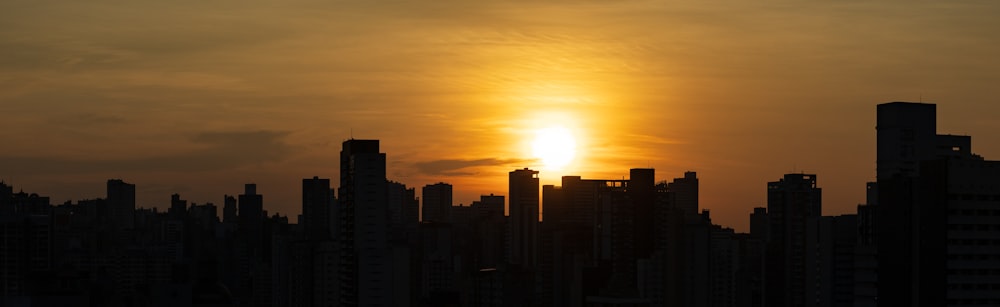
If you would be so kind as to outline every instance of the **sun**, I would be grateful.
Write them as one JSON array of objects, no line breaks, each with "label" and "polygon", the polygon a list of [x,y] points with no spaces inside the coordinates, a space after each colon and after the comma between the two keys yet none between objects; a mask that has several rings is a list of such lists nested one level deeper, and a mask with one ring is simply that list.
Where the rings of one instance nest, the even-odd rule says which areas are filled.
[{"label": "sun", "polygon": [[570,163],[576,155],[576,142],[573,135],[570,130],[560,126],[543,128],[537,131],[532,147],[534,157],[541,160],[545,168],[552,169],[561,169]]}]

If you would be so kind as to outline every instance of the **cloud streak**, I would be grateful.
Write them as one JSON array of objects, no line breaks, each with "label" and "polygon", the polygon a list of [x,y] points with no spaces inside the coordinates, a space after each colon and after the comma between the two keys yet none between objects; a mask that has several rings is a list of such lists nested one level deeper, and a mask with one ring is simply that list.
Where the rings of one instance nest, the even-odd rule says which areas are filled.
[{"label": "cloud streak", "polygon": [[292,153],[292,149],[283,139],[290,133],[283,131],[260,130],[247,132],[204,132],[192,136],[190,140],[202,148],[180,154],[119,159],[104,159],[100,158],[86,159],[71,157],[19,156],[0,156],[0,168],[12,175],[28,175],[133,172],[197,172],[235,169],[249,165],[282,161]]},{"label": "cloud streak", "polygon": [[473,175],[477,173],[470,170],[479,167],[511,167],[517,165],[534,162],[536,160],[530,159],[509,159],[487,158],[481,159],[450,159],[434,160],[414,163],[414,167],[421,173],[429,175]]}]

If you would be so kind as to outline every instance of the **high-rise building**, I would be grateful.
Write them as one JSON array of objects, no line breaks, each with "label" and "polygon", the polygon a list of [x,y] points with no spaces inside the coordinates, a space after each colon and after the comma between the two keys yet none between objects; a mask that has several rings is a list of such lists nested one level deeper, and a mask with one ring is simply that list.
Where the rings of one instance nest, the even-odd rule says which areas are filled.
[{"label": "high-rise building", "polygon": [[229,195],[224,195],[223,222],[227,224],[237,224],[237,214],[238,216],[237,207],[237,198]]},{"label": "high-rise building", "polygon": [[583,298],[581,294],[582,282],[573,275],[585,266],[592,265],[587,259],[593,250],[593,221],[594,211],[600,192],[605,186],[605,182],[601,180],[585,180],[578,176],[562,176],[562,186],[544,185],[542,189],[543,221],[540,231],[540,266],[542,271],[543,295],[542,300],[548,305],[557,306],[580,305]]},{"label": "high-rise building", "polygon": [[769,228],[769,222],[767,212],[767,208],[761,207],[755,207],[750,217],[750,235],[757,239],[762,241],[766,241],[770,231]]},{"label": "high-rise building", "polygon": [[245,184],[245,189],[244,194],[238,195],[239,214],[238,217],[240,231],[250,238],[253,238],[254,245],[259,244],[259,240],[263,234],[263,221],[265,217],[263,211],[263,196],[256,193],[256,184]]},{"label": "high-rise building", "polygon": [[699,198],[699,184],[696,172],[690,171],[684,172],[684,177],[672,179],[674,180],[666,185],[672,196],[672,203],[673,207],[686,213],[690,216],[698,215],[699,210],[698,206]]},{"label": "high-rise building", "polygon": [[505,256],[504,240],[505,236],[505,219],[504,215],[505,197],[501,195],[494,195],[481,195],[480,200],[472,203],[470,207],[473,217],[472,226],[476,239],[472,242],[476,244],[474,258],[471,265],[478,269],[491,268],[497,268],[504,262]]},{"label": "high-rise building", "polygon": [[858,223],[856,215],[842,215],[838,216],[821,216],[817,223],[818,246],[816,256],[818,286],[815,292],[815,301],[818,306],[845,307],[855,306],[855,263],[857,251]]},{"label": "high-rise building", "polygon": [[171,218],[176,219],[182,219],[186,214],[188,202],[180,198],[180,195],[175,193],[171,195],[171,204],[168,210],[168,214]]},{"label": "high-rise building", "polygon": [[940,159],[968,158],[974,156],[971,151],[971,137],[959,135],[940,135],[936,133],[936,105],[926,103],[892,102],[883,104],[877,105],[877,157],[876,166],[878,179],[889,179],[895,176],[913,177],[919,174],[919,168],[921,161]]},{"label": "high-rise building", "polygon": [[475,213],[476,217],[491,219],[502,219],[504,215],[505,197],[501,195],[495,195],[491,194],[489,195],[481,195],[479,201],[474,201],[470,206]]},{"label": "high-rise building", "polygon": [[750,232],[745,239],[741,243],[741,267],[739,295],[743,303],[737,306],[758,307],[766,306],[764,303],[764,272],[765,246],[770,230],[767,209],[762,207],[755,207],[750,217]]},{"label": "high-rise building", "polygon": [[767,210],[770,232],[766,249],[766,275],[765,298],[767,306],[810,306],[815,303],[817,282],[816,267],[817,222],[821,214],[821,189],[817,187],[816,174],[786,174],[783,179],[775,182],[769,182],[767,186]]},{"label": "high-rise building", "polygon": [[422,200],[423,204],[422,211],[422,221],[428,222],[451,223],[451,214],[453,202],[453,189],[452,185],[441,182],[439,183],[427,185],[422,188]]},{"label": "high-rise building", "polygon": [[314,177],[310,179],[303,179],[302,184],[302,220],[300,223],[306,236],[309,240],[316,241],[326,240],[331,238],[331,210],[333,210],[334,195],[330,185],[330,180],[325,178]]},{"label": "high-rise building", "polygon": [[454,251],[453,231],[454,227],[447,223],[423,222],[419,225],[421,260],[420,268],[421,274],[420,283],[420,295],[424,300],[437,303],[444,303],[457,296],[456,289],[455,263],[453,259]]},{"label": "high-rise building", "polygon": [[15,209],[12,203],[13,193],[13,187],[1,181],[0,182],[0,217],[5,216],[10,216],[15,213]]},{"label": "high-rise building", "polygon": [[[22,296],[42,291],[47,286],[33,282],[40,275],[51,271],[53,264],[53,243],[52,222],[48,216],[32,214],[20,214],[16,216],[0,216],[0,261],[0,297],[4,298]],[[0,300],[5,304],[11,301]]]},{"label": "high-rise building", "polygon": [[996,247],[1000,239],[1000,222],[997,205],[1000,200],[1000,161],[987,161],[971,152],[971,136],[941,135],[936,133],[936,105],[923,103],[894,102],[877,105],[877,185],[874,223],[878,279],[877,297],[879,305],[904,306],[993,306],[1000,305],[1000,292],[997,287],[1000,282],[1000,251]]},{"label": "high-rise building", "polygon": [[130,229],[134,228],[134,213],[136,204],[135,197],[135,185],[127,183],[119,179],[107,180],[107,189],[106,202],[110,209],[111,217],[113,225],[119,229]]},{"label": "high-rise building", "polygon": [[379,152],[379,140],[358,140],[352,139],[344,142],[340,162],[340,176],[338,224],[338,237],[341,254],[339,270],[341,281],[339,292],[341,306],[393,306],[393,294],[392,253],[387,243],[388,229],[386,186],[386,154]]},{"label": "high-rise building", "polygon": [[537,263],[536,253],[538,229],[539,209],[539,180],[537,171],[525,168],[509,172],[509,187],[510,245],[508,257],[509,262],[524,268],[533,268]]},{"label": "high-rise building", "polygon": [[389,237],[395,240],[402,240],[410,233],[415,233],[419,222],[419,199],[416,197],[414,188],[408,188],[405,184],[389,181],[387,185],[388,213],[391,231],[393,234]]},{"label": "high-rise building", "polygon": [[204,228],[208,233],[215,232],[215,224],[218,223],[218,212],[217,208],[214,204],[210,203],[199,205],[193,203],[189,209],[189,214],[195,223]]},{"label": "high-rise building", "polygon": [[878,195],[876,182],[867,182],[866,187],[866,203],[857,206],[857,228],[854,266],[854,299],[853,306],[860,307],[877,307],[877,289],[878,273],[877,258],[876,213]]},{"label": "high-rise building", "polygon": [[[333,233],[335,221],[333,219],[335,197],[330,185],[330,179],[315,177],[302,179],[302,214],[300,218],[302,237],[297,239],[275,236],[275,245],[285,243],[284,249],[278,250],[272,258],[275,279],[285,278],[283,287],[278,287],[276,293],[280,302],[293,306],[334,306],[337,302],[336,294],[339,289],[338,271],[339,267],[337,261],[340,255],[336,251]],[[275,258],[279,256],[289,257],[295,260],[291,263],[276,263]]]}]

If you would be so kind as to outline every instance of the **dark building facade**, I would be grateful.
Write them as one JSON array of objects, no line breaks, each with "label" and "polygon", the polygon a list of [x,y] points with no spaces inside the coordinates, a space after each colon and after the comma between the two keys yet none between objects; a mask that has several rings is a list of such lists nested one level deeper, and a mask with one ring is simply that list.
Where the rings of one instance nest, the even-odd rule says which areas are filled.
[{"label": "dark building facade", "polygon": [[538,172],[526,168],[509,172],[509,231],[510,245],[508,251],[508,262],[522,268],[533,269],[537,264],[537,248],[539,209],[540,205]]},{"label": "dark building facade", "polygon": [[451,214],[453,202],[453,189],[452,185],[441,182],[439,183],[427,185],[422,188],[422,199],[423,203],[422,210],[422,221],[428,222],[451,223]]},{"label": "dark building facade", "polygon": [[821,189],[817,187],[816,174],[786,174],[781,180],[767,183],[767,213],[770,231],[766,249],[765,267],[766,269],[765,306],[814,306],[817,302],[816,292],[817,283],[816,256],[817,244],[817,223],[821,213]]},{"label": "dark building facade", "polygon": [[332,227],[331,223],[333,204],[335,201],[334,193],[330,186],[330,180],[317,177],[309,179],[303,179],[302,186],[302,220],[300,222],[307,236],[311,240],[318,241],[331,239],[332,235]]},{"label": "dark building facade", "polygon": [[134,184],[129,184],[119,179],[107,180],[107,189],[106,200],[109,207],[113,224],[119,229],[130,229],[134,228],[134,214],[136,207],[136,188]]},{"label": "dark building facade", "polygon": [[923,103],[894,102],[877,105],[878,167],[874,231],[877,249],[877,296],[879,305],[904,306],[1000,306],[1000,252],[996,248],[1000,238],[1000,212],[998,208],[1000,183],[1000,162],[985,160],[971,151],[971,137],[936,134],[936,105]]}]

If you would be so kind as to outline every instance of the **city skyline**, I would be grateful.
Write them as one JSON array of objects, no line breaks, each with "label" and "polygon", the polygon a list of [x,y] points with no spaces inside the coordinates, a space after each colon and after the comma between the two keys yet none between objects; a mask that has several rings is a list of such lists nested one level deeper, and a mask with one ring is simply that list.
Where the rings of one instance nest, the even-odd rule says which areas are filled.
[{"label": "city skyline", "polygon": [[[875,104],[897,100],[940,103],[939,125],[944,132],[979,136],[973,150],[987,157],[1000,156],[998,111],[1000,55],[1000,4],[983,1],[953,3],[901,1],[722,3],[642,1],[601,2],[456,1],[372,3],[296,1],[277,4],[239,1],[191,2],[125,2],[99,1],[41,3],[6,1],[0,7],[0,104],[9,116],[0,124],[0,138],[10,150],[0,153],[0,179],[60,201],[101,196],[105,179],[117,177],[136,184],[138,206],[167,206],[170,195],[178,192],[191,201],[221,203],[221,194],[239,194],[243,183],[256,182],[270,211],[298,212],[300,179],[328,176],[336,186],[338,143],[349,138],[382,140],[390,161],[388,178],[414,186],[446,181],[455,187],[455,203],[469,204],[483,194],[503,192],[507,171],[527,167],[540,170],[541,184],[555,184],[563,174],[590,178],[623,178],[631,167],[650,167],[670,176],[696,170],[701,178],[701,203],[720,223],[747,230],[746,214],[767,201],[760,188],[780,174],[799,171],[819,174],[824,193],[824,214],[848,213],[865,200],[865,182],[874,180]],[[575,135],[577,150],[574,161],[558,172],[538,167],[530,147],[536,132],[560,125]]]},{"label": "city skyline", "polygon": [[[752,213],[755,208],[766,205],[766,198],[767,194],[763,192],[764,196],[764,202],[760,204],[755,203],[746,205],[735,211],[728,212],[715,210],[705,205],[700,205],[701,209],[710,210],[714,214],[726,217],[730,215],[735,215],[741,218],[734,221],[724,218],[718,219],[722,224],[739,231],[750,231],[750,220],[746,218],[747,214]],[[293,199],[294,203],[276,205],[274,200],[264,201],[262,209],[269,212],[287,217],[292,221],[298,222],[297,217],[303,213],[299,204],[304,196],[300,195],[299,199]],[[189,194],[179,194],[193,204],[221,204],[225,202],[224,198],[220,203],[217,198],[223,198],[236,195],[239,188],[250,184],[257,186],[257,181],[251,180],[247,182],[238,183],[233,186],[234,190],[227,190],[223,193],[211,192],[219,195],[213,199],[190,199]],[[154,201],[154,204],[137,202],[135,204],[137,208],[157,208],[165,212],[172,205],[168,199]],[[481,194],[477,194],[475,199],[471,199],[464,202],[457,200],[452,200],[452,206],[469,206],[481,196],[491,195],[495,194],[502,195],[506,195],[507,190],[498,190],[496,191],[486,191]],[[821,214],[828,215],[848,214],[857,209],[853,207],[839,208],[844,212],[825,209]],[[94,191],[97,196],[91,197],[78,197],[66,199],[65,202],[94,199],[100,199],[103,194],[104,190]],[[312,179],[321,178],[339,184],[337,176],[327,175],[312,175]],[[429,182],[422,186],[426,189],[428,187],[442,184],[449,185],[449,195],[452,195],[451,187],[451,183],[447,182],[438,181],[434,182]],[[423,193],[414,195],[420,200],[420,220],[423,221],[424,203]],[[537,166],[532,170],[537,173],[539,178],[545,178],[541,175],[545,172],[536,169],[548,169],[544,164],[534,164]],[[820,173],[804,170],[794,170],[783,174],[818,174]],[[116,181],[121,181],[123,180],[132,184],[135,191],[137,183],[125,178],[107,178],[107,180]],[[540,187],[544,184],[558,184],[562,177],[561,175],[556,181],[546,180],[539,184],[539,192],[543,191]],[[656,182],[668,182],[671,176],[679,176],[667,174],[662,178],[655,178]],[[469,191],[464,191],[459,188],[454,190],[454,195],[471,195]],[[180,193],[179,191],[163,191],[159,194],[167,193],[172,198]],[[40,193],[34,190],[30,190],[31,193],[35,193],[43,196],[52,198],[51,194]],[[144,199],[145,194],[132,192],[136,194],[136,199]],[[394,178],[386,178],[390,181],[397,180],[404,184],[411,184]],[[17,188],[19,188],[16,182],[5,182]],[[205,195],[205,191],[196,191],[195,195]],[[575,176],[582,177],[578,174],[571,174],[567,173],[562,176]],[[622,178],[627,177],[628,171],[622,171]],[[53,204],[63,203],[58,199],[53,199]],[[274,194],[279,194],[289,193],[289,191],[278,191]],[[544,212],[544,203],[540,203],[540,210]],[[702,196],[711,200],[713,195],[703,195]],[[103,186],[103,181],[99,181],[93,184]],[[308,180],[310,177],[297,178],[297,180]],[[344,141],[358,140],[363,141],[365,140],[351,138]],[[538,212],[539,219],[542,219],[543,212]],[[627,169],[639,168],[643,168],[640,166],[632,166]],[[863,200],[852,205],[864,204]],[[820,181],[819,187],[824,187],[822,180]],[[141,191],[142,184],[138,183],[139,191]],[[865,190],[863,187],[860,192],[865,195]],[[766,184],[771,180],[766,180],[762,183]],[[683,172],[698,171],[696,170],[687,170]],[[958,136],[969,136],[964,134],[958,134]],[[856,190],[847,194],[855,194]],[[981,154],[978,149],[974,152]],[[289,208],[289,210],[281,210],[279,209]],[[664,175],[664,170],[659,173]],[[576,150],[586,150],[578,148]],[[971,148],[966,148],[966,150],[971,150]],[[391,168],[386,171],[391,172]],[[556,172],[566,172],[557,170]],[[20,190],[25,190],[21,186]],[[55,194],[60,194],[58,190]],[[943,130],[947,131],[947,127]],[[387,155],[391,156],[391,152]],[[286,200],[278,200],[282,202]]]},{"label": "city skyline", "polygon": [[[453,185],[440,183],[424,185],[423,211],[414,188],[387,178],[389,159],[376,139],[348,139],[341,144],[338,186],[319,176],[301,179],[301,223],[264,209],[267,198],[254,183],[244,184],[244,193],[225,197],[221,218],[218,205],[193,203],[173,193],[168,210],[136,208],[136,184],[119,179],[106,180],[106,197],[55,204],[49,197],[15,191],[12,185],[0,182],[0,290],[4,306],[706,306],[996,306],[1000,299],[1000,187],[1000,162],[972,152],[972,136],[940,133],[935,103],[896,102],[877,104],[877,179],[865,184],[866,201],[849,214],[823,215],[823,188],[816,173],[787,173],[766,184],[767,203],[749,213],[750,232],[738,231],[712,218],[712,212],[701,207],[700,174],[690,170],[670,180],[657,180],[656,168],[630,168],[628,177],[603,179],[563,176],[559,185],[541,184],[538,171],[523,167],[509,172],[507,195],[484,195],[470,206],[452,207]],[[572,152],[551,152],[553,158]]]}]

